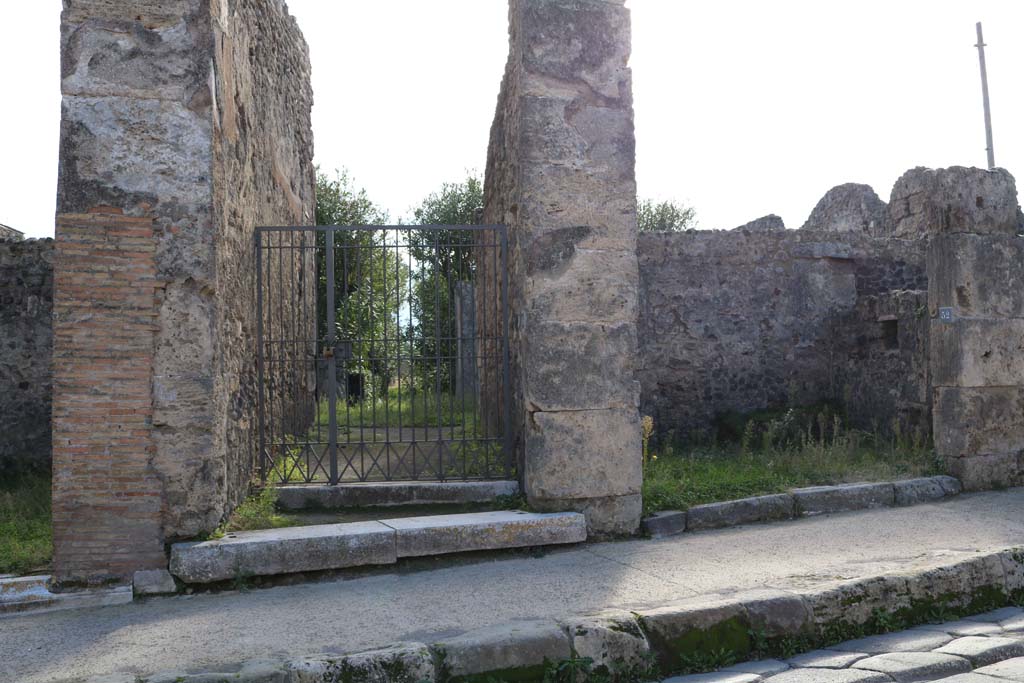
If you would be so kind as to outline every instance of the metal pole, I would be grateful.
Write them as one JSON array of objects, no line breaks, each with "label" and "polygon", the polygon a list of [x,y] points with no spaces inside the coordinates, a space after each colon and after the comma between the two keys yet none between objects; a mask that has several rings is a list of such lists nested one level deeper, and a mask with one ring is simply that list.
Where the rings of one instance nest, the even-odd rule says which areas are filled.
[{"label": "metal pole", "polygon": [[328,387],[328,422],[329,476],[330,484],[335,485],[339,481],[337,451],[338,437],[336,404],[337,390],[335,347],[336,343],[335,276],[334,231],[328,230],[325,236],[326,280],[326,347],[323,354],[327,357]]},{"label": "metal pole", "polygon": [[978,44],[975,46],[978,47],[983,99],[985,127],[986,131],[987,157],[988,169],[995,168],[992,129],[987,76],[982,27],[981,22],[977,22],[976,27]]}]

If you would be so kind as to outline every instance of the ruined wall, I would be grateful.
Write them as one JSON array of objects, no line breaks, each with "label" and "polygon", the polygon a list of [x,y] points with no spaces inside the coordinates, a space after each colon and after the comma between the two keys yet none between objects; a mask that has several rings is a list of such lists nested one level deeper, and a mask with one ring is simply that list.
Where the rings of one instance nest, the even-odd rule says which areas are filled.
[{"label": "ruined wall", "polygon": [[[280,0],[225,1],[67,0],[62,17],[62,104],[57,243],[58,254],[102,263],[108,256],[100,238],[124,216],[150,219],[155,300],[152,363],[136,370],[146,373],[152,414],[145,426],[154,444],[145,475],[159,482],[161,504],[157,509],[160,543],[212,529],[241,497],[252,470],[252,441],[254,330],[252,232],[256,223],[310,223],[314,211],[308,52],[295,24]],[[105,458],[104,453],[55,433],[55,465],[70,471],[77,458]],[[119,307],[116,291],[101,288],[91,292],[64,290],[65,303]],[[89,557],[72,558],[56,543],[57,574],[70,567],[81,573],[91,566]],[[73,508],[83,505],[73,479],[55,490],[55,503]],[[67,240],[62,239],[63,224],[88,225],[97,231],[97,241]],[[89,351],[89,342],[70,335],[58,353]],[[95,518],[88,532],[105,538],[110,520]],[[109,217],[84,223],[76,217],[86,215]],[[94,565],[103,566],[103,551],[95,550]],[[136,484],[127,479],[118,485],[130,492]]]},{"label": "ruined wall", "polygon": [[0,238],[0,435],[0,474],[28,468],[43,469],[49,466],[51,453],[51,398],[52,386],[51,359],[53,344],[52,322],[53,294],[53,240],[12,241]]},{"label": "ruined wall", "polygon": [[[256,323],[255,270],[253,240],[255,226],[309,226],[315,223],[315,178],[311,116],[313,98],[308,48],[299,28],[281,0],[214,0],[211,4],[214,26],[216,80],[213,147],[217,285],[218,289],[215,329],[220,354],[214,364],[215,450],[226,462],[227,506],[232,507],[244,497],[256,463],[256,423],[257,381],[255,353]],[[288,305],[276,307],[272,330],[291,330],[292,344],[278,350],[277,358],[302,359],[281,390],[281,400],[307,416],[294,418],[298,424],[308,424],[315,381],[308,359],[318,350],[293,340],[315,339],[315,266],[311,235],[289,233],[275,237],[279,246],[307,246],[302,250],[278,250],[276,293]]]},{"label": "ruined wall", "polygon": [[[585,512],[592,533],[633,532],[639,523],[641,478],[639,453],[638,386],[635,380],[637,282],[633,115],[629,58],[629,14],[621,1],[514,0],[510,2],[510,52],[490,139],[485,187],[485,222],[508,226],[512,369],[512,429],[527,497],[534,506],[546,509],[576,509]],[[478,315],[481,324],[495,316]]]},{"label": "ruined wall", "polygon": [[[642,234],[638,246],[641,285],[639,330],[643,413],[653,416],[661,434],[672,432],[679,438],[713,437],[716,419],[727,414],[829,401],[848,402],[850,411],[866,427],[876,418],[887,426],[893,414],[904,413],[917,424],[927,412],[926,379],[919,371],[925,357],[915,315],[913,291],[893,298],[889,290],[920,290],[926,288],[924,244],[916,240],[890,240],[845,230],[740,230]],[[860,384],[884,370],[906,378],[904,386],[878,390]],[[893,344],[890,320],[895,321],[898,331]]]}]

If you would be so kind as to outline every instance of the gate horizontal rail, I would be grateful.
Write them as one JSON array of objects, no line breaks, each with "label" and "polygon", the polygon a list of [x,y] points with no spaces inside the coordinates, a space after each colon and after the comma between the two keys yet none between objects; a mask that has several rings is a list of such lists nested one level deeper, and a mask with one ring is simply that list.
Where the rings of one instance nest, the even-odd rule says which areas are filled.
[{"label": "gate horizontal rail", "polygon": [[464,480],[515,477],[508,430],[509,384],[507,237],[504,226],[427,226],[289,226],[257,228],[256,241],[258,420],[259,467],[264,481],[276,484],[417,480]]}]

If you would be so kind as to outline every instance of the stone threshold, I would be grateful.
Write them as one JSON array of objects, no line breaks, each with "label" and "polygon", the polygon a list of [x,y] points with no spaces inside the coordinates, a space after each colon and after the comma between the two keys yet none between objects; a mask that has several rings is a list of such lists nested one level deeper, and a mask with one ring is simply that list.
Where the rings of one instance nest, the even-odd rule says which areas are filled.
[{"label": "stone threshold", "polygon": [[483,503],[492,501],[502,496],[513,496],[519,494],[519,484],[514,480],[487,481],[430,482],[426,481],[344,483],[337,485],[319,484],[285,485],[278,487],[278,507],[288,511],[317,509],[330,510],[348,508],[446,504]]},{"label": "stone threshold", "polygon": [[[872,623],[881,614],[902,615],[908,626],[926,623],[932,613],[982,611],[1019,598],[1024,590],[1024,545],[984,554],[961,552],[902,570],[854,580],[835,581],[796,590],[764,589],[725,595],[708,595],[634,612],[615,610],[564,618],[513,622],[475,630],[433,642],[404,642],[371,651],[251,661],[226,671],[198,673],[170,672],[138,678],[123,674],[86,679],[88,683],[164,683],[168,681],[195,683],[222,678],[243,683],[325,683],[344,680],[403,680],[462,683],[489,680],[541,681],[546,667],[572,658],[591,658],[593,668],[624,674],[643,670],[648,680],[658,680],[692,665],[693,655],[726,649],[740,661],[755,650],[755,634],[769,642],[811,644],[791,654],[795,655],[828,641],[831,633]],[[975,669],[1024,654],[1024,610],[998,610],[976,617],[915,629],[912,635],[947,657],[967,660]],[[800,664],[761,662],[718,674],[706,674],[681,680],[753,683],[766,677],[799,671]],[[884,652],[879,647],[900,648],[891,641],[902,634],[886,634],[828,646],[835,655],[864,651],[868,655]],[[864,680],[915,680],[878,673],[877,668],[901,663],[876,661]],[[792,680],[806,683],[833,680],[821,672],[794,673]],[[821,649],[800,659],[808,669],[825,668]],[[861,680],[853,672],[839,675],[835,680]],[[1020,638],[1009,644],[1005,634]],[[845,667],[858,658],[847,657]]]},{"label": "stone threshold", "polygon": [[684,510],[672,510],[655,513],[642,521],[642,530],[651,537],[659,538],[686,532],[714,529],[747,524],[789,520],[803,517],[882,507],[906,506],[932,502],[962,493],[961,481],[953,477],[943,475],[879,483],[855,483],[830,486],[818,486],[794,489],[789,492],[700,505]]},{"label": "stone threshold", "polygon": [[493,511],[282,528],[230,533],[217,540],[174,544],[171,548],[170,572],[184,583],[201,584],[259,576],[271,576],[365,566],[394,564],[401,558],[584,542],[587,536],[585,517],[579,513],[533,513],[521,511]]},{"label": "stone threshold", "polygon": [[78,608],[107,606],[132,602],[133,594],[131,586],[117,586],[55,593],[50,590],[51,576],[47,575],[12,577],[0,579],[0,618],[18,615],[26,612],[39,613]]}]

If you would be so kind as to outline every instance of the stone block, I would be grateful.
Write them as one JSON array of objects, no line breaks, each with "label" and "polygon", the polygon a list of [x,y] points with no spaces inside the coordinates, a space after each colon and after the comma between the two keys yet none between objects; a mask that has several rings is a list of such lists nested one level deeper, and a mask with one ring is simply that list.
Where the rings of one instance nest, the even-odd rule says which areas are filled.
[{"label": "stone block", "polygon": [[927,652],[943,646],[955,639],[952,635],[930,629],[917,628],[899,632],[870,636],[845,642],[830,646],[833,650],[874,655],[886,653]]},{"label": "stone block", "polygon": [[619,2],[585,3],[520,3],[522,13],[521,28],[523,39],[544,49],[526,50],[522,55],[524,71],[545,81],[581,82],[583,92],[591,91],[602,98],[631,100],[630,71],[628,67],[630,22],[628,10]]},{"label": "stone block", "polygon": [[904,652],[881,654],[853,663],[852,668],[874,671],[888,675],[895,681],[900,682],[935,680],[971,670],[971,663],[966,659],[952,655],[930,652]]},{"label": "stone block", "polygon": [[733,526],[752,523],[790,519],[795,516],[794,497],[790,494],[775,494],[695,506],[688,509],[687,530],[693,531]]},{"label": "stone block", "polygon": [[[538,411],[529,414],[526,436],[526,449],[531,455],[525,464],[526,493],[532,503],[536,500],[586,499],[639,494],[642,486],[641,435],[639,417],[636,409],[611,409],[552,412]],[[633,522],[634,529],[639,518]]]},{"label": "stone block", "polygon": [[906,506],[943,499],[950,494],[946,492],[951,488],[951,484],[942,480],[950,479],[956,482],[958,488],[959,482],[951,477],[925,477],[893,482],[895,494],[895,506]]},{"label": "stone block", "polygon": [[877,611],[895,611],[911,607],[909,590],[906,578],[894,575],[883,575],[859,580],[832,582],[802,590],[800,594],[811,610],[815,624],[820,627],[836,624],[860,625],[869,622]]},{"label": "stone block", "polygon": [[818,649],[791,658],[787,661],[791,667],[796,668],[841,669],[847,668],[853,663],[869,656],[866,652],[851,652],[828,649]]},{"label": "stone block", "polygon": [[396,535],[397,557],[413,557],[496,549],[579,543],[587,539],[586,522],[583,514],[568,512],[543,514],[518,511],[495,511],[487,512],[392,519],[384,520],[381,524],[393,529]]},{"label": "stone block", "polygon": [[473,680],[486,680],[491,676],[505,680],[541,680],[546,662],[558,662],[568,658],[571,653],[566,633],[553,622],[541,621],[527,621],[476,630],[439,641],[432,648],[442,657],[448,679],[456,683]]},{"label": "stone block", "polygon": [[888,206],[889,219],[888,230],[895,237],[913,238],[928,234],[962,232],[984,234],[1014,234],[1018,226],[1017,210],[1018,204],[1014,177],[1004,169],[987,170],[976,168],[954,167],[942,169],[931,169],[919,167],[908,171],[895,182]]},{"label": "stone block", "polygon": [[[1020,596],[1024,590],[1024,549],[1018,547],[1008,549],[998,553],[1000,563],[1003,568],[1006,592],[1012,596]],[[1010,630],[1024,630],[1024,619],[1021,619],[1018,626]],[[1001,624],[1006,628],[1006,624]]]},{"label": "stone block", "polygon": [[686,531],[687,519],[687,511],[668,510],[656,512],[640,521],[643,532],[654,538],[658,538],[675,535]]},{"label": "stone block", "polygon": [[933,624],[926,624],[919,627],[920,629],[925,630],[939,631],[956,636],[981,635],[992,635],[1001,634],[1003,631],[1002,627],[996,623],[988,623],[967,619],[956,620]]},{"label": "stone block", "polygon": [[932,384],[937,387],[1012,387],[1024,384],[1024,319],[959,319],[949,324],[933,318],[930,327],[930,349]]},{"label": "stone block", "polygon": [[898,575],[906,579],[908,596],[916,603],[975,612],[992,607],[992,602],[1005,600],[1005,577],[1001,559],[996,553],[980,556],[968,556],[924,569],[910,570]]},{"label": "stone block", "polygon": [[663,670],[678,670],[690,656],[700,652],[726,650],[741,658],[751,649],[750,622],[741,600],[707,597],[702,599],[684,602],[638,612],[638,617]]},{"label": "stone block", "polygon": [[787,671],[774,676],[770,680],[774,683],[891,683],[892,679],[882,673],[850,669],[825,669],[799,668]]},{"label": "stone block", "polygon": [[720,669],[721,673],[745,673],[758,675],[766,678],[789,669],[789,665],[785,662],[773,659],[767,659],[741,663]]},{"label": "stone block", "polygon": [[742,602],[752,629],[756,633],[768,639],[794,637],[808,634],[813,628],[812,616],[808,606],[800,596],[787,592],[767,589],[742,593],[738,597]]},{"label": "stone block", "polygon": [[609,538],[633,535],[638,531],[642,509],[642,495],[637,493],[609,497],[548,501],[533,500],[534,505],[547,505],[552,509],[558,508],[575,510],[583,514],[586,518],[588,534],[594,538]]},{"label": "stone block", "polygon": [[428,647],[420,643],[402,643],[386,648],[342,656],[328,656],[299,659],[287,663],[288,676],[287,683],[323,683],[329,681],[359,681],[367,683],[418,683],[435,680],[435,669],[433,657]]},{"label": "stone block", "polygon": [[975,672],[980,675],[989,676],[999,680],[1020,681],[1024,680],[1024,657],[1017,657],[978,668]]},{"label": "stone block", "polygon": [[795,497],[797,513],[805,515],[816,515],[871,508],[893,506],[895,499],[894,489],[892,483],[859,483],[833,486],[819,486],[794,489],[791,494]]},{"label": "stone block", "polygon": [[308,485],[293,485],[278,487],[277,505],[285,510],[330,509],[361,507],[385,507],[409,505],[453,504],[487,502],[501,496],[513,496],[519,492],[518,481],[411,482],[364,483],[327,486],[322,484]]},{"label": "stone block", "polygon": [[614,408],[636,411],[639,391],[634,375],[637,346],[635,323],[600,323],[537,321],[528,324],[524,334],[524,355],[531,360],[523,369],[523,399],[531,412],[575,411]]},{"label": "stone block", "polygon": [[937,316],[939,307],[953,307],[956,317],[1005,318],[1024,318],[1024,271],[1019,264],[1024,263],[1024,238],[1014,235],[949,234],[936,236],[930,241],[927,258],[929,302],[932,317]]},{"label": "stone block", "polygon": [[1024,656],[1024,642],[1018,639],[1003,637],[966,636],[954,640],[935,651],[939,653],[949,654],[968,659],[974,667],[982,667],[1002,660]]},{"label": "stone block", "polygon": [[1020,485],[1024,471],[1021,461],[1023,455],[1019,452],[999,453],[947,458],[947,467],[962,483],[965,491],[981,491]]},{"label": "stone block", "polygon": [[533,240],[528,249],[527,267],[531,278],[527,315],[538,320],[569,320],[590,323],[607,323],[636,321],[639,285],[636,252],[575,249],[576,238],[582,239],[581,231],[553,231]]},{"label": "stone block", "polygon": [[642,675],[648,675],[651,664],[649,644],[635,617],[629,612],[604,612],[596,615],[572,618],[562,622],[568,634],[571,647],[576,656],[592,659],[594,673],[633,678]]},{"label": "stone block", "polygon": [[133,582],[133,591],[136,596],[147,596],[173,594],[177,592],[177,586],[169,571],[165,569],[156,569],[154,570],[142,570],[134,573]]},{"label": "stone block", "polygon": [[661,683],[759,683],[764,680],[760,675],[740,672],[730,672],[720,671],[718,672],[677,676],[664,679]]},{"label": "stone block", "polygon": [[394,529],[375,521],[262,530],[230,533],[220,539],[202,542],[173,544],[171,551],[170,572],[187,583],[207,583],[249,576],[263,576],[381,564],[392,564],[397,561]]},{"label": "stone block", "polygon": [[989,387],[936,387],[935,392],[935,433],[934,437],[937,454],[947,458],[954,458],[1015,452],[1024,449],[1024,386],[993,386]]}]

